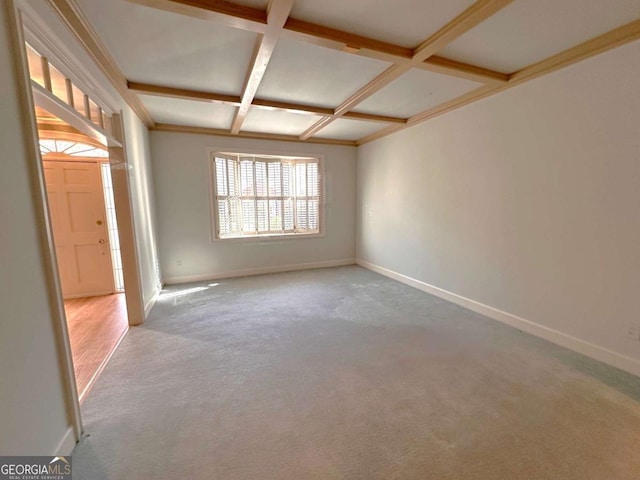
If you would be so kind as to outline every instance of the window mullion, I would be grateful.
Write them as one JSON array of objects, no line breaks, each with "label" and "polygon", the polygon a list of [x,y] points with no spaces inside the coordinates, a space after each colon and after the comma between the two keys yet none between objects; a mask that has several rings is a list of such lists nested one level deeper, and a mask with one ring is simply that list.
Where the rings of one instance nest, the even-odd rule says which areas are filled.
[{"label": "window mullion", "polygon": [[284,165],[282,161],[280,161],[280,184],[281,190],[280,188],[281,200],[281,232],[284,233],[285,229],[285,208],[284,206],[285,202],[284,198],[285,196],[283,179],[283,175]]},{"label": "window mullion", "polygon": [[226,225],[225,229],[229,234],[231,230],[230,225],[230,218],[231,206],[229,200],[229,196],[230,192],[229,188],[228,167],[228,158],[225,158],[224,168],[225,166],[224,175],[226,190],[226,197],[225,202],[227,206],[227,212]]},{"label": "window mullion", "polygon": [[308,231],[311,224],[311,222],[309,222],[309,184],[310,186],[309,177],[309,164],[308,162],[304,164],[305,174],[305,180],[307,183],[307,189],[305,192],[307,196],[307,223],[306,227]]},{"label": "window mullion", "polygon": [[266,230],[270,232],[271,231],[270,210],[270,203],[269,180],[269,163],[267,162],[265,163],[266,185],[266,191],[267,201],[266,199],[267,221]]},{"label": "window mullion", "polygon": [[293,224],[293,228],[294,232],[298,232],[298,223],[297,200],[297,161],[293,161],[292,164],[292,170],[291,168],[292,173],[290,181],[292,184],[292,200]]},{"label": "window mullion", "polygon": [[256,166],[255,157],[252,157],[252,163],[253,185],[253,196],[254,206],[255,228],[256,235],[259,231],[258,217],[257,186]]},{"label": "window mullion", "polygon": [[241,197],[241,190],[242,188],[240,174],[240,159],[238,155],[234,161],[234,174],[236,189],[236,193],[235,198],[237,217],[238,231],[242,234],[244,229],[243,220],[243,213]]}]

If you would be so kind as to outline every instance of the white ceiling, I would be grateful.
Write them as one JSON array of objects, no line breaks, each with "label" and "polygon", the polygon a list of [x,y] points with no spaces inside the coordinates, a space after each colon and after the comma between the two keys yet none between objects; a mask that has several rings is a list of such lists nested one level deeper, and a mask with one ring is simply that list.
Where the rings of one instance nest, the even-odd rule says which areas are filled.
[{"label": "white ceiling", "polygon": [[319,132],[316,136],[322,138],[329,138],[345,140],[355,140],[371,134],[387,126],[381,123],[340,118],[336,120]]},{"label": "white ceiling", "polygon": [[242,127],[248,131],[266,133],[292,135],[299,135],[314,123],[318,121],[321,117],[314,115],[294,113],[280,110],[270,110],[262,108],[252,107],[249,112]]},{"label": "white ceiling", "polygon": [[385,87],[356,107],[355,111],[359,112],[380,114],[392,116],[409,117],[482,86],[482,84],[475,82],[423,70],[414,69]]},{"label": "white ceiling", "polygon": [[139,82],[239,95],[253,51],[257,37],[255,33],[228,27],[206,21],[137,5],[120,0],[76,0],[128,80]]},{"label": "white ceiling", "polygon": [[586,41],[640,17],[640,0],[516,0],[510,5],[453,42],[439,53],[442,56],[506,73],[511,73]]},{"label": "white ceiling", "polygon": [[157,123],[163,123],[179,125],[220,129],[229,129],[235,113],[235,107],[225,104],[204,102],[145,95],[139,95],[140,99],[151,115]]},{"label": "white ceiling", "polygon": [[[371,52],[342,48],[351,42],[338,36],[331,42],[321,36],[325,27],[413,49],[473,4],[473,0],[294,0],[290,17],[317,25],[316,36],[301,37],[286,29],[280,36],[254,97],[262,101],[289,103],[268,109],[251,106],[241,126],[242,133],[268,133],[300,136],[309,131],[317,138],[356,141],[397,123],[365,121],[336,117],[323,128],[308,130],[328,112],[301,113],[309,107],[321,107],[330,113],[357,92],[368,93],[349,110],[362,114],[407,119],[485,85],[486,79],[430,71],[413,68],[389,83],[381,82],[370,89],[367,84],[392,66],[394,59]],[[155,8],[135,4],[136,0],[73,0],[77,3],[128,81],[235,96],[234,103],[210,103],[140,94],[140,98],[155,123],[231,130],[256,47],[263,37],[251,31],[251,25],[237,28],[162,10],[177,5],[169,0],[154,0]],[[436,54],[440,57],[503,73],[512,73],[634,20],[640,18],[640,0],[515,0],[510,4],[456,39]],[[265,11],[270,0],[229,0],[237,4]]]},{"label": "white ceiling", "polygon": [[291,17],[304,20],[410,48],[414,48],[444,25],[473,4],[473,0],[338,0],[296,0],[291,13]]},{"label": "white ceiling", "polygon": [[386,62],[353,55],[282,37],[269,63],[267,70],[256,95],[261,98],[327,107],[334,107],[390,65]]}]

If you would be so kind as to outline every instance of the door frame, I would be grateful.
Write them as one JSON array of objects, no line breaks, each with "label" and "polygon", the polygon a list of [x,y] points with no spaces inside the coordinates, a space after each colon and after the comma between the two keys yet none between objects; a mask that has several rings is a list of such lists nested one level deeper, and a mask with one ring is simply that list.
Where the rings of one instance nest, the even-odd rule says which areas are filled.
[{"label": "door frame", "polygon": [[[47,281],[47,296],[53,321],[68,417],[76,442],[81,439],[83,430],[79,398],[76,382],[61,285],[58,270],[53,233],[47,198],[43,164],[40,152],[37,121],[35,113],[35,96],[31,83],[25,49],[25,31],[27,27],[24,16],[32,20],[28,6],[19,0],[7,0],[4,7],[8,14],[13,60],[17,68],[19,92],[22,114],[20,118],[30,158],[28,167],[31,180],[31,192],[39,225],[40,242],[43,264]],[[113,135],[105,135],[87,121],[80,125],[82,129],[89,129],[96,135],[106,139],[109,161],[112,166],[114,194],[123,268],[129,325],[140,325],[145,319],[140,267],[136,242],[128,171],[129,167],[125,145],[125,134],[121,111],[112,113]],[[51,109],[61,108],[66,115],[70,112],[63,104],[57,105],[51,103],[47,105]],[[49,40],[56,37],[50,35]]]}]

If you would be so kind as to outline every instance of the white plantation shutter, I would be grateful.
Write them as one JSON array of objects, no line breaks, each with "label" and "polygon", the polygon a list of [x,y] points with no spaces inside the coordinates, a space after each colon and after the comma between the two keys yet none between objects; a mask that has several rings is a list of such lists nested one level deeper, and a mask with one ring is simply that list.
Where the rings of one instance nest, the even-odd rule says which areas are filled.
[{"label": "white plantation shutter", "polygon": [[240,221],[238,199],[238,163],[237,159],[230,156],[224,156],[216,155],[215,160],[215,180],[216,198],[218,219],[217,230],[218,237],[222,238],[236,236],[240,236],[242,227]]},{"label": "white plantation shutter", "polygon": [[286,162],[282,164],[282,183],[283,205],[284,213],[283,215],[284,223],[283,227],[285,231],[295,231],[294,206],[294,196],[293,192],[294,188],[294,182],[293,178],[294,170],[294,164],[290,162]]},{"label": "white plantation shutter", "polygon": [[296,216],[296,230],[299,232],[305,232],[314,233],[320,231],[320,221],[321,195],[323,186],[320,171],[319,159],[301,159],[296,162],[296,169],[298,180],[300,185],[296,187],[302,193],[296,196],[297,203],[300,204],[301,214]]},{"label": "white plantation shutter", "polygon": [[318,159],[264,156],[236,154],[215,154],[214,182],[217,222],[217,238],[265,235],[319,233],[322,184]]}]

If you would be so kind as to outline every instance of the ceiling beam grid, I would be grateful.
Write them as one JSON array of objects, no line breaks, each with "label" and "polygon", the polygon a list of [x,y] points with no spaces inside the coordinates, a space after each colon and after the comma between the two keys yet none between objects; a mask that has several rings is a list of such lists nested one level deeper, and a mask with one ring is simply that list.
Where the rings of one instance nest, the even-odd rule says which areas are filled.
[{"label": "ceiling beam grid", "polygon": [[285,23],[293,6],[294,0],[271,0],[268,7],[267,20],[267,27],[264,33],[259,36],[254,53],[252,64],[247,74],[241,97],[241,101],[232,124],[231,131],[232,134],[238,134],[247,115],[265,73],[271,57],[279,39]]},{"label": "ceiling beam grid", "polygon": [[490,17],[511,3],[514,0],[479,0],[424,41],[414,50],[410,60],[400,64],[392,65],[348,98],[336,108],[333,116],[323,118],[300,135],[300,139],[304,140],[310,138],[328,125],[365,100],[404,74],[411,69],[419,66],[451,42],[469,30]]},{"label": "ceiling beam grid", "polygon": [[593,56],[633,41],[640,39],[640,18],[629,23],[531,65],[511,74],[507,83],[500,85],[486,85],[413,116],[408,119],[405,125],[392,125],[360,139],[355,142],[359,145],[367,143],[433,118],[482,99],[514,87],[536,78],[553,72]]}]

